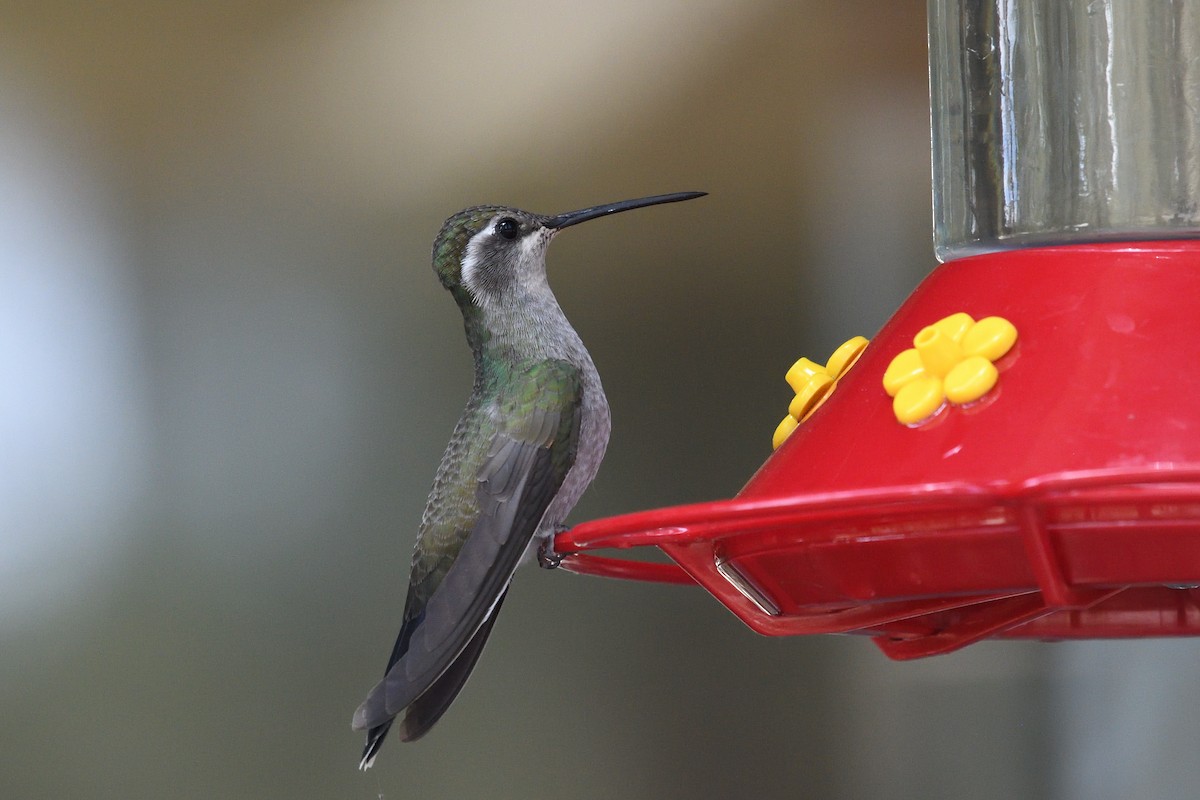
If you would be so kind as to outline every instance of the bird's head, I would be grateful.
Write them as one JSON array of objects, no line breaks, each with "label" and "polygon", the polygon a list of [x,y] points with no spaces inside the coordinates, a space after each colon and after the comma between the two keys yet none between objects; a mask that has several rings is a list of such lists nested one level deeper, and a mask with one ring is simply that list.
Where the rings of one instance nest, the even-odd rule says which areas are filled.
[{"label": "bird's head", "polygon": [[447,219],[436,239],[433,252],[433,265],[441,283],[462,301],[470,298],[477,306],[510,292],[524,277],[544,275],[545,247],[556,231],[546,225],[550,218],[513,208],[501,206],[476,206],[461,211]]},{"label": "bird's head", "polygon": [[562,229],[594,218],[649,205],[680,201],[702,196],[703,192],[687,192],[642,198],[597,206],[552,216],[541,215],[503,206],[477,206],[465,209],[447,219],[436,238],[433,253],[433,266],[441,282],[461,303],[469,301],[476,305],[484,305],[518,293],[518,289],[534,283],[544,283],[546,249],[551,239]]}]

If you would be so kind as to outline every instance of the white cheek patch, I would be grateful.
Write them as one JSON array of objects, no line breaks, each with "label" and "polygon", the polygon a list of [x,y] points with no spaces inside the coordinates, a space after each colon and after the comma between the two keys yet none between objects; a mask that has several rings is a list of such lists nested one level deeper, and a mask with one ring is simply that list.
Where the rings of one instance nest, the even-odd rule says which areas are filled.
[{"label": "white cheek patch", "polygon": [[481,258],[482,248],[482,241],[490,235],[491,226],[489,225],[470,239],[465,250],[461,267],[461,283],[478,302],[481,293],[478,284],[478,269]]}]

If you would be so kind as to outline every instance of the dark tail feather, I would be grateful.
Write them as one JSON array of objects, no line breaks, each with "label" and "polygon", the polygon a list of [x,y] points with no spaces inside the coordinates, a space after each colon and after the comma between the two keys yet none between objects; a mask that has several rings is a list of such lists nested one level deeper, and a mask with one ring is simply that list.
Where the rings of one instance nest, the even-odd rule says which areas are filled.
[{"label": "dark tail feather", "polygon": [[373,764],[375,758],[392,724],[392,720],[388,720],[387,722],[374,728],[369,729],[366,741],[360,762],[359,769],[364,771],[370,768]]},{"label": "dark tail feather", "polygon": [[408,706],[401,721],[400,734],[403,741],[409,742],[417,740],[431,729],[453,702],[467,681],[483,649],[507,592],[507,588],[492,608],[491,612],[461,652],[442,675],[415,701]]},{"label": "dark tail feather", "polygon": [[[442,675],[415,701],[408,706],[401,721],[401,737],[403,741],[414,741],[428,732],[450,706],[467,681],[486,643],[507,592],[506,589],[493,607],[489,615],[461,652]],[[379,726],[369,729],[359,768],[365,770],[370,768],[394,721],[389,720]]]},{"label": "dark tail feather", "polygon": [[[369,729],[359,766],[359,770],[366,770],[371,767],[378,752],[392,725],[393,720],[389,719],[382,724]],[[413,618],[407,618],[399,631],[384,672],[385,676],[400,659],[407,650],[412,633],[422,620],[423,614],[419,614]],[[406,613],[412,604],[412,587],[410,587],[408,601],[405,608]]]}]

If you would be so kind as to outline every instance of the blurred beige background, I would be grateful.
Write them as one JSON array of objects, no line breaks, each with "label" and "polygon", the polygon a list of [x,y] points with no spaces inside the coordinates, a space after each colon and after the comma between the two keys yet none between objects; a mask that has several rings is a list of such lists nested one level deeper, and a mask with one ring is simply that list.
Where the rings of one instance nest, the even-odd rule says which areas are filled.
[{"label": "blurred beige background", "polygon": [[790,397],[781,375],[798,355],[822,356],[852,334],[872,335],[932,265],[923,3],[673,0],[574,3],[349,0],[66,3],[0,3],[0,797],[981,798],[1188,796],[1196,771],[1183,743],[1196,741],[1196,642],[1082,645],[987,644],[920,663],[889,663],[865,638],[759,638],[699,589],[639,585],[530,570],[519,575],[476,676],[437,730],[415,746],[391,741],[368,776],[355,771],[362,738],[349,730],[350,714],[379,675],[396,630],[415,527],[438,458],[470,384],[460,318],[429,270],[429,245],[443,218],[466,204],[503,203],[549,213],[636,196],[699,188],[712,196],[576,227],[551,249],[551,282],[602,371],[616,426],[605,466],[574,520],[733,495],[768,454],[770,435]]}]

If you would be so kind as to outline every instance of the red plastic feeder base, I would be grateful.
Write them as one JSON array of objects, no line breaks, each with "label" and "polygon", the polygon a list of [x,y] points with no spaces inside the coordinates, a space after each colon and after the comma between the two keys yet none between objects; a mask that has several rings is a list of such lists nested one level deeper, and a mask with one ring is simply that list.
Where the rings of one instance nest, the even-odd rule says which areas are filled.
[{"label": "red plastic feeder base", "polygon": [[[1052,639],[1200,635],[1200,395],[1200,242],[1180,241],[1032,249],[953,261],[936,269],[892,318],[822,406],[793,433],[734,499],[655,510],[584,523],[558,536],[555,545],[572,572],[702,585],[756,631],[770,636],[836,632],[870,634],[889,657],[904,659],[946,652],[992,636]],[[923,328],[955,312],[1007,318],[1018,330],[1017,345],[997,363],[999,382],[984,398],[970,405],[945,407],[928,421],[910,427],[897,422],[881,379],[889,363]],[[592,549],[652,546],[668,554],[674,564],[597,556]]]}]

